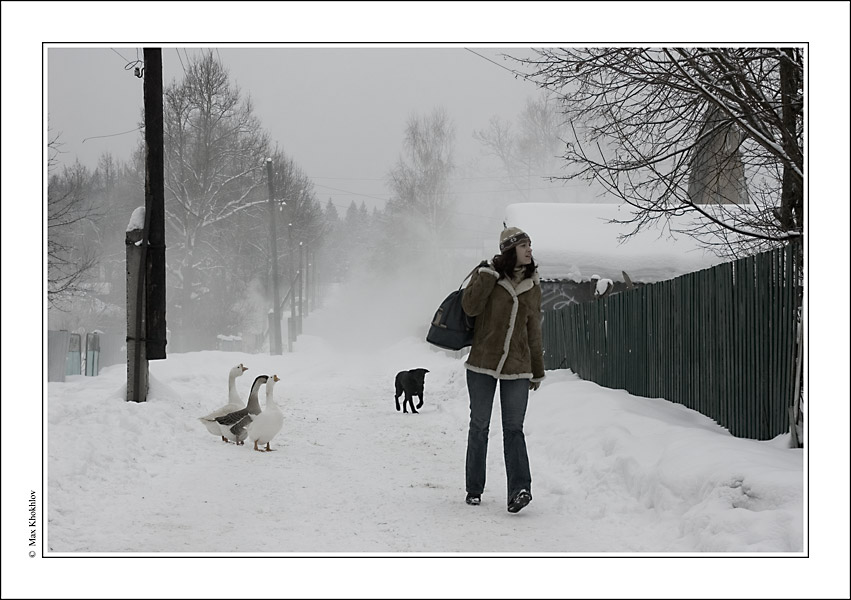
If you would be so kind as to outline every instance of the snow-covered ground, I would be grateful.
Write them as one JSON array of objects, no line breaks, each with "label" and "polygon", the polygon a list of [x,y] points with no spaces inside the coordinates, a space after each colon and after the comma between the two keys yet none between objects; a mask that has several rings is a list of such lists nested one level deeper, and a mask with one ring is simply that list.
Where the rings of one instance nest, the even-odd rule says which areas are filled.
[{"label": "snow-covered ground", "polygon": [[[146,404],[124,402],[125,366],[109,367],[101,377],[72,376],[63,384],[50,384],[48,408],[48,551],[52,553],[129,552],[428,553],[767,552],[803,552],[803,451],[789,448],[785,437],[768,443],[736,438],[699,413],[661,399],[639,398],[582,381],[567,370],[551,372],[542,388],[532,396],[526,429],[533,474],[533,503],[519,515],[507,514],[499,412],[494,410],[487,488],[480,508],[464,504],[464,462],[468,406],[462,361],[434,351],[424,342],[410,337],[378,353],[341,354],[317,337],[304,335],[293,353],[278,357],[224,352],[173,354],[166,361],[151,361],[152,386]],[[250,368],[236,383],[244,398],[256,374],[276,374],[282,379],[274,390],[287,418],[270,454],[255,452],[250,443],[237,447],[209,434],[197,418],[226,403],[227,371],[240,361]],[[397,370],[428,367],[425,403],[419,415],[398,413],[394,407],[393,380]]]},{"label": "snow-covered ground", "polygon": [[[804,451],[789,448],[786,436],[763,442],[736,438],[705,416],[663,399],[641,398],[583,381],[568,370],[550,371],[541,389],[532,393],[525,427],[533,477],[533,502],[519,514],[507,513],[499,410],[493,412],[486,491],[479,508],[464,504],[464,465],[468,410],[463,359],[431,348],[416,331],[395,341],[357,331],[358,343],[344,343],[339,324],[351,318],[351,294],[310,315],[293,353],[280,356],[216,351],[178,354],[150,363],[151,384],[147,403],[125,403],[125,366],[106,367],[98,377],[72,376],[47,386],[44,544],[46,557],[157,556],[285,556],[294,560],[318,557],[438,557],[443,558],[540,557],[807,556]],[[241,361],[250,369],[235,382],[244,399],[257,374],[278,374],[275,397],[285,413],[285,425],[267,454],[224,442],[206,430],[197,418],[226,403],[228,369]],[[392,393],[395,373],[417,367],[428,368],[424,406],[417,415],[396,412]],[[168,579],[167,593],[206,594],[244,588],[216,578],[217,563],[206,564],[207,577]],[[319,595],[324,586],[354,585],[364,568],[337,580],[320,565],[308,565],[319,570],[299,592],[303,597]],[[477,597],[498,583],[463,580],[445,593],[452,597]],[[565,576],[563,592],[557,583],[552,595],[571,594],[588,584]],[[391,560],[386,567],[398,575],[414,568]],[[381,597],[382,582],[366,589],[363,597]],[[620,583],[597,580],[596,594]],[[441,584],[437,579],[416,583],[424,591]],[[120,561],[107,563],[107,572],[121,573]],[[281,575],[272,575],[270,594],[284,595],[274,583]],[[430,562],[414,577],[429,579]],[[175,568],[183,574],[191,565],[183,560]]]}]

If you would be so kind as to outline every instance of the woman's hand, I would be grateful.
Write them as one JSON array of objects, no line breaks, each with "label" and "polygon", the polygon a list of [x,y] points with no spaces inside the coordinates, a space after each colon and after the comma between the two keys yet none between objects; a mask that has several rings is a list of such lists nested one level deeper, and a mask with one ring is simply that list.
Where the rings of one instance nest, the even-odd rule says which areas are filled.
[{"label": "woman's hand", "polygon": [[529,386],[529,390],[533,391],[537,390],[540,386],[541,381],[536,382],[530,381]]}]

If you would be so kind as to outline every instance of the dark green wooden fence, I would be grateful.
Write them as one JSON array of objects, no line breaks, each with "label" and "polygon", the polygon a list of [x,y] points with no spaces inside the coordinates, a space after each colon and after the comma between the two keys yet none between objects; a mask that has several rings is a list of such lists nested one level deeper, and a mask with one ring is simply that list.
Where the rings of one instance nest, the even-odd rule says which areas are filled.
[{"label": "dark green wooden fence", "polygon": [[637,396],[665,398],[703,413],[740,438],[769,439],[789,431],[789,409],[794,402],[798,312],[801,297],[799,263],[800,242],[782,248],[611,296],[598,301],[572,305],[544,313],[543,338],[546,369],[569,368],[582,378],[610,388],[624,389]]}]

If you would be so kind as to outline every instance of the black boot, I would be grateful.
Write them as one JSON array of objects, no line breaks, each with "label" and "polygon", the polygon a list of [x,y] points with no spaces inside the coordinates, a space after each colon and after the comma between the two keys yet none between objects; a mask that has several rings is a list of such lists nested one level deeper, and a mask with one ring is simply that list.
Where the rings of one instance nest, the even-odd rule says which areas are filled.
[{"label": "black boot", "polygon": [[533,499],[529,491],[525,489],[521,489],[508,504],[507,510],[512,513],[517,513],[528,504]]}]

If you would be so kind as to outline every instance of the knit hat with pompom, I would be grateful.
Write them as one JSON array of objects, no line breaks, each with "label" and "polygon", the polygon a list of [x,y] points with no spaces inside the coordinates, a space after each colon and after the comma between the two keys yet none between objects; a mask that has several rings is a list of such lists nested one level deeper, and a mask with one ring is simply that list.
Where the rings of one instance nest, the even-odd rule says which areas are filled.
[{"label": "knit hat with pompom", "polygon": [[499,246],[500,252],[504,252],[507,250],[512,248],[525,241],[531,241],[528,235],[520,229],[516,227],[508,227],[501,232]]}]

